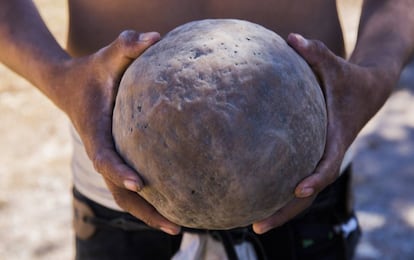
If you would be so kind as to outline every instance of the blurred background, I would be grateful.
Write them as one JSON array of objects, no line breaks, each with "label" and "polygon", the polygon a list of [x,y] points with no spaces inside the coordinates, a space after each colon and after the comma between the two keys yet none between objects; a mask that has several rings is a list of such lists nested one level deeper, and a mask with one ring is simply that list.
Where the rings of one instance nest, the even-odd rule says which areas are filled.
[{"label": "blurred background", "polygon": [[[0,194],[0,259],[73,259],[73,237],[71,222],[71,183],[70,164],[71,146],[69,136],[68,118],[46,98],[28,83],[4,67],[0,66]],[[410,187],[414,182],[414,65],[409,65],[403,73],[398,87],[385,106],[363,131],[355,144],[357,153],[354,162],[355,175],[354,182],[357,213],[363,229],[363,237],[358,248],[356,259],[414,259],[414,189]],[[64,46],[67,26],[66,1],[35,0],[49,27],[60,43]],[[356,35],[361,0],[338,0],[341,18],[345,31],[345,37],[348,53],[352,50]]]}]

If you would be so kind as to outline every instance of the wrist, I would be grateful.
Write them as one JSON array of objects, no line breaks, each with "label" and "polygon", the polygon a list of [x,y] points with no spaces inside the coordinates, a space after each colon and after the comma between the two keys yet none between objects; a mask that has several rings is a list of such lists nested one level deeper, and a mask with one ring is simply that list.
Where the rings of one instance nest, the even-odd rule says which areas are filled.
[{"label": "wrist", "polygon": [[391,93],[398,82],[403,66],[402,62],[399,62],[398,59],[385,55],[369,55],[368,57],[365,55],[361,55],[360,56],[358,52],[354,52],[350,57],[349,62],[358,66],[364,70],[362,70],[366,75],[366,80],[373,89],[371,89],[373,95],[379,97],[388,98]]},{"label": "wrist", "polygon": [[56,105],[62,110],[62,100],[68,95],[64,92],[67,88],[66,84],[67,80],[66,74],[68,73],[69,69],[68,65],[72,59],[68,54],[65,53],[55,57],[51,60],[39,70],[39,75],[36,79],[34,83],[40,90],[44,94]]}]

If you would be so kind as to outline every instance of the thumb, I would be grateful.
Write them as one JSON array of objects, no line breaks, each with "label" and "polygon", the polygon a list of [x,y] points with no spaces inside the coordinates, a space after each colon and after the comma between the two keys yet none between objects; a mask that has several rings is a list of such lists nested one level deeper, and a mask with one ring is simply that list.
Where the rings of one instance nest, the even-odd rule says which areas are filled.
[{"label": "thumb", "polygon": [[139,33],[135,31],[131,30],[126,30],[121,33],[111,44],[104,48],[100,51],[105,63],[109,65],[111,69],[120,72],[126,69],[127,66],[135,59],[139,56],[149,47],[160,39],[160,34],[156,32]]},{"label": "thumb", "polygon": [[316,40],[312,40],[306,39],[300,34],[292,33],[288,35],[287,42],[296,52],[301,55],[304,60],[309,64],[316,73],[320,72],[327,69],[333,69],[332,67],[338,66],[338,57],[326,47],[326,45],[320,41]]}]

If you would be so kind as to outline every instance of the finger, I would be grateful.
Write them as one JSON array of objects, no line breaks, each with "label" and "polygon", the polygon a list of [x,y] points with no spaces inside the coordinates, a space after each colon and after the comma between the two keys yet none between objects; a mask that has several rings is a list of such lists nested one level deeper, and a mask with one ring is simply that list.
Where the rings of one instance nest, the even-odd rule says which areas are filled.
[{"label": "finger", "polygon": [[337,179],[338,175],[337,170],[331,170],[331,167],[328,165],[323,165],[317,169],[315,173],[301,181],[295,189],[295,196],[298,198],[306,198],[318,193],[331,184]]},{"label": "finger", "polygon": [[298,198],[304,198],[312,196],[318,193],[337,179],[339,175],[340,162],[341,154],[335,147],[334,142],[330,142],[329,138],[328,136],[327,144],[325,148],[324,156],[323,156],[312,174],[300,182],[295,189],[295,196]]},{"label": "finger", "polygon": [[288,204],[279,210],[271,216],[259,222],[253,224],[253,228],[254,232],[258,234],[262,234],[267,232],[272,229],[280,226],[284,224],[296,216],[311,205],[315,197],[315,196],[309,198],[303,199],[299,199],[295,198],[288,203]]},{"label": "finger", "polygon": [[180,233],[180,226],[177,225],[168,220],[157,212],[157,210],[141,197],[140,198],[139,194],[115,187],[114,185],[107,181],[106,181],[109,188],[112,192],[115,200],[119,206],[131,214],[145,223],[149,226],[163,231],[171,235],[176,235]]},{"label": "finger", "polygon": [[298,34],[292,34],[294,33],[288,35],[287,42],[314,68],[319,69],[323,67],[328,67],[332,70],[331,65],[337,63],[337,56],[327,48],[325,44],[320,41],[316,40],[312,40],[306,39],[302,36]]},{"label": "finger", "polygon": [[160,34],[156,32],[141,33],[131,30],[126,30],[121,33],[116,40],[106,47],[101,50],[103,56],[105,61],[111,60],[105,64],[110,64],[112,68],[118,71],[123,71],[131,62],[145,51],[149,47],[153,44],[160,39]]},{"label": "finger", "polygon": [[144,185],[143,181],[141,179],[135,171],[125,163],[121,157],[111,148],[103,148],[96,152],[92,160],[94,165],[95,169],[112,183],[118,187],[124,188],[130,191],[137,192],[141,190]]},{"label": "finger", "polygon": [[[91,124],[89,125],[93,126],[89,128],[87,134],[83,134],[82,136],[89,136],[82,139],[86,151],[88,156],[92,162],[96,171],[101,174],[104,178],[108,178],[112,183],[119,187],[122,187],[131,191],[137,192],[141,190],[144,185],[144,183],[135,170],[128,166],[121,156],[117,153],[113,139],[111,130],[112,120],[112,116],[101,116],[99,117],[91,118],[88,122],[84,122],[83,125]],[[100,109],[98,107],[92,110]]]}]

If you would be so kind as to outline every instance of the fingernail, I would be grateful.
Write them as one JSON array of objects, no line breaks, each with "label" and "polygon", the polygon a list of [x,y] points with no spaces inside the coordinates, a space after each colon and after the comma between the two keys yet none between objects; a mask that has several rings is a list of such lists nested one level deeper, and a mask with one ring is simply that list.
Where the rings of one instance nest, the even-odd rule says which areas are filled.
[{"label": "fingernail", "polygon": [[154,38],[158,38],[159,36],[160,35],[156,32],[149,32],[147,33],[141,33],[139,36],[139,41],[150,41],[154,39]]},{"label": "fingernail", "polygon": [[267,232],[271,229],[271,227],[266,225],[263,225],[259,226],[255,226],[254,228],[254,232],[258,234],[263,234]]},{"label": "fingernail", "polygon": [[175,235],[179,234],[180,230],[179,228],[177,229],[178,228],[164,227],[160,227],[161,230],[166,233],[171,235]]},{"label": "fingernail", "polygon": [[305,39],[302,35],[298,34],[293,34],[293,35],[297,42],[300,47],[306,48],[309,44],[308,40]]},{"label": "fingernail", "polygon": [[140,185],[135,181],[131,180],[125,180],[124,183],[125,188],[131,191],[135,192],[139,192],[141,189]]},{"label": "fingernail", "polygon": [[309,187],[305,187],[301,189],[300,194],[299,192],[300,197],[308,197],[312,195],[313,195],[314,191],[314,189]]}]

